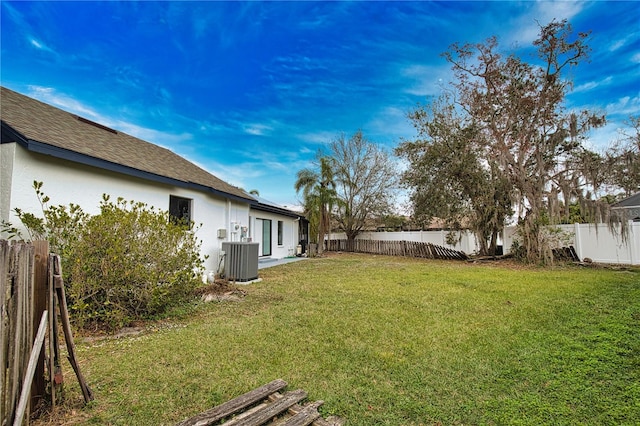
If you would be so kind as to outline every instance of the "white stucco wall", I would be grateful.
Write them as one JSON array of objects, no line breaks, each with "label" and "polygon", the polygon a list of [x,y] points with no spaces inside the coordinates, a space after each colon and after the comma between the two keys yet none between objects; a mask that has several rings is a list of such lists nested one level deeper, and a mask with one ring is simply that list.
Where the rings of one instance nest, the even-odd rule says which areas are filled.
[{"label": "white stucco wall", "polygon": [[[252,208],[250,212],[251,219],[250,232],[250,236],[253,242],[259,242],[259,254],[263,254],[262,239],[262,225],[259,220],[263,219],[271,220],[271,233],[272,239],[271,243],[272,253],[267,257],[276,258],[282,258],[294,255],[296,254],[296,248],[299,243],[299,226],[298,219],[273,213],[260,211]],[[283,245],[278,244],[278,221],[283,221]]]},{"label": "white stucco wall", "polygon": [[[165,211],[169,209],[169,196],[173,195],[191,199],[192,220],[197,224],[202,224],[196,235],[202,242],[202,253],[209,256],[205,264],[207,271],[217,271],[222,241],[230,241],[235,235],[229,231],[231,223],[236,222],[246,226],[249,220],[249,204],[233,201],[206,193],[184,188],[152,182],[144,179],[132,177],[39,154],[30,152],[15,144],[2,144],[2,166],[0,188],[0,212],[8,214],[7,220],[18,226],[19,221],[13,212],[14,207],[42,216],[41,209],[32,186],[34,181],[43,181],[43,192],[51,198],[50,205],[66,205],[73,203],[80,205],[85,212],[95,214],[99,212],[99,205],[103,194],[109,194],[112,200],[122,197],[127,200],[138,201]],[[227,229],[226,239],[218,239],[218,229]],[[13,174],[6,171],[13,169]]]},{"label": "white stucco wall", "polygon": [[16,143],[11,143],[9,144],[0,144],[0,221],[8,221],[10,216],[11,186]]}]

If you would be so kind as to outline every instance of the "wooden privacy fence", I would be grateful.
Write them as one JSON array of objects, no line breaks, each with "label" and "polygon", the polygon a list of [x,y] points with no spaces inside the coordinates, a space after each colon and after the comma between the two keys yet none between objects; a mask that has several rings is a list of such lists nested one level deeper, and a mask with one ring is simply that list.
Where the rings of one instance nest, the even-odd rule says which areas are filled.
[{"label": "wooden privacy fence", "polygon": [[430,243],[409,241],[392,241],[370,240],[362,240],[358,239],[351,241],[343,239],[326,241],[326,246],[328,251],[339,251],[365,253],[398,256],[435,259],[462,260],[467,260],[468,256],[464,252],[451,249]]},{"label": "wooden privacy fence", "polygon": [[[48,242],[44,241],[29,243],[0,241],[0,425],[22,425],[25,418],[28,422],[30,409],[46,399],[55,408],[56,394],[62,389],[62,373],[60,365],[60,348],[58,342],[59,323],[63,329],[69,360],[79,381],[86,403],[93,397],[81,374],[75,358],[75,351],[66,303],[59,256],[49,254]],[[45,357],[49,362],[45,366]],[[45,335],[48,343],[44,344]]]},{"label": "wooden privacy fence", "polygon": [[27,372],[29,358],[34,338],[34,325],[41,317],[34,318],[34,312],[36,305],[34,298],[35,290],[35,245],[21,243],[11,244],[4,240],[0,240],[0,346],[0,424],[13,424],[14,416],[23,388],[23,379]]}]

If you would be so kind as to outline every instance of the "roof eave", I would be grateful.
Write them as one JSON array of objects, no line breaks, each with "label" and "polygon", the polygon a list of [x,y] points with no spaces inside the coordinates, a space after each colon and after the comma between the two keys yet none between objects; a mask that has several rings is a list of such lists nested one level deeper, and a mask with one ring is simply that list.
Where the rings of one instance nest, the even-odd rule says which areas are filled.
[{"label": "roof eave", "polygon": [[2,138],[1,141],[3,143],[15,142],[26,148],[28,145],[28,141],[21,133],[17,131],[9,125],[3,120],[0,120],[0,125]]},{"label": "roof eave", "polygon": [[258,202],[253,202],[255,203],[251,203],[251,208],[256,210],[273,213],[279,214],[290,217],[297,218],[304,218],[304,215],[297,213],[293,211],[263,204]]},{"label": "roof eave", "polygon": [[29,151],[61,159],[106,170],[163,184],[167,184],[209,193],[215,195],[235,201],[250,204],[253,200],[232,194],[204,185],[159,175],[94,157],[74,151],[26,138],[2,121],[2,131],[10,136],[18,143]]}]

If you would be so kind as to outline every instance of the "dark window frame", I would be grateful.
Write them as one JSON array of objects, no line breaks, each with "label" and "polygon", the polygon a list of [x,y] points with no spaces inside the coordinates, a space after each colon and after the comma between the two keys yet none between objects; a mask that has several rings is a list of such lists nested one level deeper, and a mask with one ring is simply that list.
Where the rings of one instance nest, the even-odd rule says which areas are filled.
[{"label": "dark window frame", "polygon": [[277,224],[277,228],[278,226],[277,233],[277,240],[278,246],[283,246],[284,244],[284,222],[278,219]]},{"label": "dark window frame", "polygon": [[178,196],[170,195],[169,204],[169,214],[170,220],[174,223],[179,224],[183,224],[186,226],[191,226],[192,220],[192,215],[193,199]]}]

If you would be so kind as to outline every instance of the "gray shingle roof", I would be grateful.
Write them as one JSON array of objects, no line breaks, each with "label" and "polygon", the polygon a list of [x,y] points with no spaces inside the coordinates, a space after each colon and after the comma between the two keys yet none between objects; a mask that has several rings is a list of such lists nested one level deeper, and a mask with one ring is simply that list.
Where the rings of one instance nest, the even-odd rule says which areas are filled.
[{"label": "gray shingle roof", "polygon": [[254,202],[252,197],[239,188],[229,184],[169,150],[121,132],[110,129],[3,87],[0,87],[0,116],[2,123],[4,138],[5,126],[9,126],[26,143],[32,142],[44,144],[62,153],[67,152],[81,154],[67,156],[76,161],[80,158],[97,159],[102,164],[112,164],[118,166],[119,170],[142,171],[145,177],[156,176],[209,189],[223,196],[227,194],[235,198],[244,199],[248,202]]},{"label": "gray shingle roof", "polygon": [[637,193],[621,201],[614,204],[613,205],[614,208],[623,208],[636,207],[640,207],[640,192]]}]

